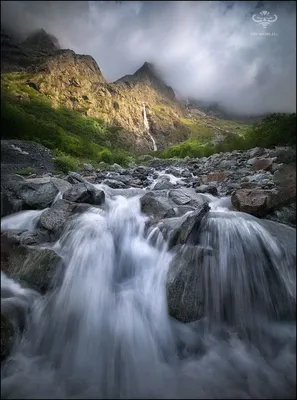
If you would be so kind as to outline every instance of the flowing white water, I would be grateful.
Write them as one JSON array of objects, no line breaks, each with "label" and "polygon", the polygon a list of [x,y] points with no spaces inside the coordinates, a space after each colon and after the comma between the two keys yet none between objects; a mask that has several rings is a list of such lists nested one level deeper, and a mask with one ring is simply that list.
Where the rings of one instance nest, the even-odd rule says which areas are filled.
[{"label": "flowing white water", "polygon": [[29,210],[27,211],[22,211],[18,213],[5,217],[1,219],[1,230],[11,229],[26,230],[31,230],[35,228],[38,222],[40,216],[42,212],[46,211],[44,210]]},{"label": "flowing white water", "polygon": [[[216,319],[205,328],[203,321],[190,324],[183,324],[170,318],[167,311],[166,284],[167,271],[173,256],[167,249],[165,242],[157,238],[157,246],[152,245],[152,231],[146,239],[145,230],[145,218],[140,211],[139,197],[126,197],[116,195],[108,198],[105,210],[92,209],[78,217],[58,243],[66,266],[62,284],[50,293],[34,300],[27,331],[1,371],[1,398],[60,398],[125,398],[294,398],[296,363],[296,323],[269,320],[265,307],[260,307],[263,317],[262,334],[252,341],[241,337]],[[266,304],[268,281],[261,275],[266,267],[264,249],[277,257],[273,265],[279,276],[283,272],[288,254],[267,231],[253,224],[234,219],[218,223],[212,214],[204,223],[202,242],[207,246],[219,243],[219,251],[207,279],[215,279],[208,288],[214,292],[232,284],[235,300],[241,299],[233,315],[252,312],[248,298],[255,282],[248,273],[247,269],[261,277],[256,287],[263,287],[263,299],[256,299]],[[291,292],[290,277],[284,275],[281,279],[283,293]],[[1,283],[1,292],[12,283],[4,279]],[[215,308],[205,315],[211,321]],[[246,242],[248,233],[252,237]]]},{"label": "flowing white water", "polygon": [[146,108],[144,103],[143,106],[143,114],[144,124],[145,130],[149,136],[153,144],[153,150],[156,151],[157,151],[157,146],[154,138],[150,132],[149,122],[148,121],[146,113]]}]

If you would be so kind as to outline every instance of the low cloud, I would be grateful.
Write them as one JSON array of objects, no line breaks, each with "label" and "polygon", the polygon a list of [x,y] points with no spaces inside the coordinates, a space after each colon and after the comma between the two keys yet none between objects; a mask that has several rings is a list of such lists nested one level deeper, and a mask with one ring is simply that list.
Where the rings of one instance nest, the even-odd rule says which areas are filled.
[{"label": "low cloud", "polygon": [[[89,54],[95,58],[103,74],[108,81],[113,81],[127,74],[133,73],[146,61],[154,63],[161,73],[165,81],[183,98],[189,97],[204,101],[217,102],[234,112],[253,115],[269,112],[291,112],[296,110],[296,9],[295,2],[241,2],[219,1],[191,2],[184,1],[136,2],[58,2],[54,1],[38,2],[29,1],[5,2],[1,3],[1,21],[3,27],[7,26],[23,36],[36,29],[42,28],[57,37],[62,47],[73,49],[76,53]],[[252,20],[252,15],[257,14],[264,9],[277,16],[277,20],[265,28]]]}]

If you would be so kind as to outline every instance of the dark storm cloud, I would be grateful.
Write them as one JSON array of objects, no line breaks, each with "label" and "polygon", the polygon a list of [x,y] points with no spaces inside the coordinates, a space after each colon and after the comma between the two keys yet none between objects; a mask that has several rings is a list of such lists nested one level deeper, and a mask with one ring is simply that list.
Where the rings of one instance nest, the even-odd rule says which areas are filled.
[{"label": "dark storm cloud", "polygon": [[[156,64],[167,83],[171,85],[180,96],[219,102],[235,112],[255,114],[278,111],[296,111],[296,41],[295,37],[296,21],[296,11],[295,2],[189,2],[185,1],[169,2],[70,2],[47,1],[39,2],[21,1],[23,2],[1,2],[2,22],[24,35],[34,29],[43,28],[58,38],[62,47],[70,48],[79,53],[92,55],[98,63],[106,79],[112,81],[134,72],[146,61]],[[279,18],[265,29],[252,20],[252,14],[266,9]],[[268,31],[272,36],[253,35]]]}]

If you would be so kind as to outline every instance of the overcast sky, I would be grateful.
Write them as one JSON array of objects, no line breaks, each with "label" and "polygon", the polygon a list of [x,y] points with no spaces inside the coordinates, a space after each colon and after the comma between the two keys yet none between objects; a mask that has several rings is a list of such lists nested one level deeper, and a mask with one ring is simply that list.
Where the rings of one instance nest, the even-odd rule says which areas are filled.
[{"label": "overcast sky", "polygon": [[[72,49],[77,53],[93,55],[107,81],[113,81],[127,74],[133,73],[146,61],[154,63],[161,72],[166,83],[172,86],[178,95],[208,101],[216,101],[233,111],[246,114],[260,114],[268,112],[289,111],[296,111],[296,9],[295,2],[241,2],[219,1],[189,2],[185,1],[135,2],[120,2],[88,1],[83,2],[33,1],[6,2],[1,1],[1,23],[7,25],[26,36],[31,30],[41,28],[57,37],[62,47]],[[264,10],[277,16],[277,20],[265,28],[253,21],[252,16]],[[265,32],[272,35],[259,36]]]}]

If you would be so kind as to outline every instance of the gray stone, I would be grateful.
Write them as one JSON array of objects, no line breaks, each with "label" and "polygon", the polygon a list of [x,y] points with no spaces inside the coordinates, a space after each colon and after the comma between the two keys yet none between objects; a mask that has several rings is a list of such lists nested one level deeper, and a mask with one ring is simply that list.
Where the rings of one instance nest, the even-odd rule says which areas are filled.
[{"label": "gray stone", "polygon": [[273,150],[269,150],[269,153],[270,157],[277,157],[277,162],[280,163],[288,164],[292,163],[296,163],[296,149],[291,148],[287,147],[279,147]]},{"label": "gray stone", "polygon": [[170,182],[169,178],[165,177],[161,177],[156,183],[153,188],[155,190],[166,190],[171,189],[176,187],[176,185]]},{"label": "gray stone", "polygon": [[94,171],[94,167],[90,164],[84,163],[86,164],[83,164],[84,169],[89,172],[90,172]]},{"label": "gray stone", "polygon": [[125,169],[118,164],[115,163],[107,168],[109,169],[107,170],[119,172],[123,172],[124,170]]},{"label": "gray stone", "polygon": [[141,211],[145,214],[152,217],[161,219],[164,215],[167,212],[172,208],[174,204],[170,204],[164,193],[156,194],[156,192],[148,192],[140,199],[141,207]]},{"label": "gray stone", "polygon": [[264,216],[277,207],[280,201],[280,197],[278,191],[274,190],[270,190],[255,188],[257,189],[241,189],[237,190],[232,194],[231,199],[232,204],[237,210],[251,214],[258,217],[262,217]]},{"label": "gray stone", "polygon": [[127,185],[124,183],[120,181],[113,179],[105,179],[102,181],[102,185],[103,184],[115,189],[123,189],[127,188]]},{"label": "gray stone", "polygon": [[251,149],[249,152],[249,156],[252,158],[256,157],[261,156],[265,153],[265,149],[263,148],[258,147]]},{"label": "gray stone", "polygon": [[5,182],[2,188],[2,202],[4,209],[4,214],[7,215],[23,209],[43,209],[50,206],[59,192],[63,192],[72,186],[64,180],[52,177],[28,179],[24,179],[17,176],[5,177]]},{"label": "gray stone", "polygon": [[215,185],[208,185],[204,184],[199,186],[195,188],[196,193],[209,193],[213,195],[217,195],[218,193],[218,191]]},{"label": "gray stone", "polygon": [[175,231],[172,235],[169,245],[169,249],[176,245],[181,244],[197,244],[198,236],[198,231],[202,220],[210,209],[208,203],[204,202],[203,204],[196,208],[195,212],[186,217],[186,218],[182,223]]},{"label": "gray stone", "polygon": [[195,211],[195,208],[187,205],[183,205],[175,207],[172,208],[164,214],[163,218],[171,218],[178,217],[182,216],[188,212]]},{"label": "gray stone", "polygon": [[153,160],[153,157],[149,155],[142,155],[138,157],[138,161],[141,162],[147,162]]},{"label": "gray stone", "polygon": [[85,203],[95,205],[100,205],[104,203],[105,199],[105,193],[101,190],[96,189],[91,185],[90,185],[83,183],[79,183],[74,185],[68,190],[63,194],[63,199],[73,202],[81,203]]},{"label": "gray stone", "polygon": [[66,180],[72,184],[74,184],[80,182],[85,183],[86,181],[81,175],[75,172],[70,171],[66,179],[68,179]]},{"label": "gray stone", "polygon": [[50,239],[48,232],[40,229],[36,229],[32,231],[27,230],[23,230],[9,229],[10,230],[5,230],[1,232],[2,237],[6,237],[7,240],[13,245],[37,245],[46,242],[48,242]]},{"label": "gray stone", "polygon": [[205,304],[205,300],[207,296],[205,292],[207,290],[203,284],[204,283],[203,279],[202,260],[211,255],[208,251],[196,246],[187,245],[187,246],[180,246],[169,267],[166,286],[168,309],[171,316],[180,321],[186,323],[198,320],[204,316]]},{"label": "gray stone", "polygon": [[55,236],[55,237],[61,233],[72,214],[76,213],[80,213],[86,211],[90,206],[86,204],[78,204],[62,199],[55,202],[53,206],[50,209],[46,210],[41,214],[39,223],[40,227],[47,230]]},{"label": "gray stone", "polygon": [[177,189],[175,190],[171,190],[169,193],[169,197],[175,204],[179,205],[183,205],[188,204],[191,202],[192,198],[186,194],[184,192],[182,189]]},{"label": "gray stone", "polygon": [[27,287],[36,290],[41,293],[44,293],[49,290],[58,271],[57,270],[58,267],[63,268],[63,264],[61,259],[53,250],[45,249],[33,248],[25,246],[20,246],[16,247],[12,247],[9,251],[6,260],[2,261],[2,270],[10,277]]},{"label": "gray stone", "polygon": [[64,191],[68,189],[71,185],[67,182],[63,180],[56,178],[47,177],[45,178],[26,179],[21,186],[20,190],[18,190],[17,194],[23,201],[25,205],[31,208],[43,209],[51,205],[57,195],[59,191]]}]

